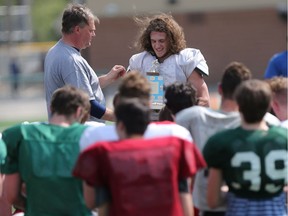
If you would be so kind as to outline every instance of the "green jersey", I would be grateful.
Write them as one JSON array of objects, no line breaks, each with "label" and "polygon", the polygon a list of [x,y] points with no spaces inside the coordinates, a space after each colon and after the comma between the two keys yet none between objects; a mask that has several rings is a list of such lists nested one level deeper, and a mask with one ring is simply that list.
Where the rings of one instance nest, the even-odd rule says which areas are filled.
[{"label": "green jersey", "polygon": [[[0,137],[0,165],[3,163],[7,153],[6,147],[2,139]],[[1,174],[1,170],[0,168],[0,172]]]},{"label": "green jersey", "polygon": [[58,216],[63,215],[80,216],[86,216],[91,215],[84,202],[82,187],[82,182],[78,179],[72,177],[71,173],[79,154],[79,142],[82,133],[87,126],[78,124],[74,124],[69,127],[65,127],[43,123],[34,123],[32,124],[23,124],[12,127],[3,132],[3,138],[7,147],[7,158],[3,166],[3,173],[10,174],[19,173],[23,181],[26,185],[27,201],[26,205],[25,216],[39,216],[43,215],[48,216]]},{"label": "green jersey", "polygon": [[203,151],[204,156],[208,166],[222,170],[223,176],[228,186],[230,191],[239,197],[246,198],[269,198],[274,197],[283,192],[283,188],[287,181],[288,158],[287,147],[287,129],[278,127],[271,127],[268,131],[256,130],[245,130],[240,127],[238,128],[224,131],[216,134],[209,139]]}]

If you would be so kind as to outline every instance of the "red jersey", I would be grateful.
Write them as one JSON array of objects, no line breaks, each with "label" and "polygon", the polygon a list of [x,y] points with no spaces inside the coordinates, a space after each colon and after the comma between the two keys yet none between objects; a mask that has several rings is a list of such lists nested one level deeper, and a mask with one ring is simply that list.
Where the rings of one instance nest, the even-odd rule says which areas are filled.
[{"label": "red jersey", "polygon": [[157,216],[161,215],[178,216],[182,216],[178,187],[178,180],[193,176],[200,169],[207,165],[202,156],[194,144],[185,140],[174,137],[162,137],[164,138],[144,139],[130,139],[119,141],[97,143],[87,148],[79,157],[73,173],[76,177],[80,177],[91,186],[104,187],[108,188],[112,196],[112,200],[110,206],[109,214],[115,216],[125,215],[126,216],[148,216]]}]

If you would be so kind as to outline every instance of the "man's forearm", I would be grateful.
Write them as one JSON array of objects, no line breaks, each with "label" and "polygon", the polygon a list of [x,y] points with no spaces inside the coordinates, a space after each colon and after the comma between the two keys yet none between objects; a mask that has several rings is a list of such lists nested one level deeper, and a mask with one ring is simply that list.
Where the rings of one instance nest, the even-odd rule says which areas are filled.
[{"label": "man's forearm", "polygon": [[183,215],[186,216],[194,216],[193,203],[192,197],[191,193],[180,193],[180,200],[183,212]]}]

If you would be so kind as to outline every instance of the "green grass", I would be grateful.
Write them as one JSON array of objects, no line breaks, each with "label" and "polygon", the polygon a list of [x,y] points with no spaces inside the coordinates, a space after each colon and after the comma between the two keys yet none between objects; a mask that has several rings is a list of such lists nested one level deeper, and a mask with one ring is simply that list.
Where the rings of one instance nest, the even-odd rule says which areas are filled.
[{"label": "green grass", "polygon": [[5,129],[14,125],[22,123],[26,121],[32,122],[39,121],[47,121],[47,120],[43,118],[44,119],[35,119],[23,120],[19,119],[21,120],[7,121],[0,121],[0,133],[4,131]]},{"label": "green grass", "polygon": [[3,121],[5,122],[0,122],[0,132],[4,132],[2,131],[9,127],[13,125],[19,123],[16,121]]},{"label": "green grass", "polygon": [[[47,122],[47,119],[43,118],[41,119],[37,119],[21,120],[7,121],[3,121],[1,122],[0,120],[0,133],[4,131],[5,129],[14,125],[22,123],[26,121],[31,122],[39,121],[42,122]],[[111,125],[115,124],[114,122],[106,121],[106,125]]]}]

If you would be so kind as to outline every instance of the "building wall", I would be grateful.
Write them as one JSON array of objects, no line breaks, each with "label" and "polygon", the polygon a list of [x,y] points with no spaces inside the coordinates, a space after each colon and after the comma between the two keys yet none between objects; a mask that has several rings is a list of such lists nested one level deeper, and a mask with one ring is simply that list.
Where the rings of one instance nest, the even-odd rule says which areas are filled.
[{"label": "building wall", "polygon": [[[286,35],[286,30],[287,23],[282,20],[274,6],[269,8],[265,8],[225,11],[213,11],[172,13],[177,22],[183,27],[186,37],[188,47],[193,47],[201,50],[207,61],[210,71],[210,76],[204,78],[209,85],[215,85],[219,80],[222,74],[224,68],[230,61],[240,61],[246,64],[252,70],[254,78],[262,78],[269,59],[274,53],[279,52],[286,49],[287,44]],[[137,51],[131,48],[137,33],[137,29],[131,16],[123,16],[121,17],[100,17],[100,25],[97,25],[96,37],[95,37],[91,47],[86,50],[84,54],[95,70],[99,72],[109,70],[114,64],[121,64],[127,67],[130,56]]]},{"label": "building wall", "polygon": [[140,14],[148,12],[152,12],[152,13],[160,11],[164,12],[173,11],[173,13],[183,13],[192,12],[207,11],[205,12],[212,11],[239,10],[248,9],[252,9],[270,7],[277,7],[287,0],[234,0],[156,0],[158,1],[150,0],[117,0],[86,0],[87,4],[99,17],[128,16],[132,16],[136,14]]}]

